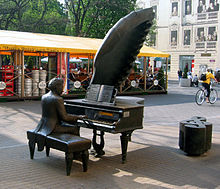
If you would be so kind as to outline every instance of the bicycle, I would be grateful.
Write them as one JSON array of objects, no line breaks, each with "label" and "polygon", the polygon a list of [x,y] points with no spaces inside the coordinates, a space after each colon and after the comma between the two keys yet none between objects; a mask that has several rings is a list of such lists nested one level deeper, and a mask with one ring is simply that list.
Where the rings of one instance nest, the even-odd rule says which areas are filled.
[{"label": "bicycle", "polygon": [[[195,96],[195,100],[198,105],[202,105],[206,98],[207,94],[207,90],[203,87],[201,88],[197,91],[197,92]],[[213,84],[211,81],[210,90],[209,103],[212,104],[213,104],[217,101],[218,95],[217,90],[213,88]]]}]

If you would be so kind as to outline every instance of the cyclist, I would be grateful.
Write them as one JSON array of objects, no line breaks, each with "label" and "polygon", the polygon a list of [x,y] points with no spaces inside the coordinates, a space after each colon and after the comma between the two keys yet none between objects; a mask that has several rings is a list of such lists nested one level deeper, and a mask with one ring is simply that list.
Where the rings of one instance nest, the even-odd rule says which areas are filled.
[{"label": "cyclist", "polygon": [[216,80],[214,81],[218,82],[215,78],[213,74],[212,75],[211,70],[209,67],[207,70],[206,76],[206,80],[202,82],[203,87],[207,90],[206,102],[209,103],[210,89],[210,87],[211,79]]}]

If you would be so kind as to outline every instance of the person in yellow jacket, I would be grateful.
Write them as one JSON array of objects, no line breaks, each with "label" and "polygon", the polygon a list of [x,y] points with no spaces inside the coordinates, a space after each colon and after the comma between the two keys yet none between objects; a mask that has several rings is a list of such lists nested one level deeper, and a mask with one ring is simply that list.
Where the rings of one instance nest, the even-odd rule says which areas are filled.
[{"label": "person in yellow jacket", "polygon": [[203,86],[207,91],[206,102],[209,102],[210,90],[211,79],[216,80],[214,81],[218,82],[215,78],[213,74],[211,73],[211,69],[207,69],[206,78],[205,82],[204,80],[202,84]]}]

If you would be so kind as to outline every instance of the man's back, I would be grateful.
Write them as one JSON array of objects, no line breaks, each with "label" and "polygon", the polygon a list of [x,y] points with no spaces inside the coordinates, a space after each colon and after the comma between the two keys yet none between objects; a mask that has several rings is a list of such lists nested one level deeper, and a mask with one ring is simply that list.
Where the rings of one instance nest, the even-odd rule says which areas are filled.
[{"label": "man's back", "polygon": [[214,75],[210,72],[207,72],[206,75],[206,80],[202,82],[205,83],[210,84],[211,83],[211,79],[215,79]]},{"label": "man's back", "polygon": [[57,109],[57,104],[61,102],[59,101],[62,101],[62,98],[58,96],[56,96],[52,94],[50,92],[42,96],[41,104],[42,108],[42,117],[44,117],[48,119],[50,119],[57,120],[58,116]]},{"label": "man's back", "polygon": [[42,96],[41,104],[42,108],[42,116],[40,121],[36,129],[35,130],[36,132],[40,132],[45,135],[47,135],[49,134],[55,129],[56,125],[60,124],[59,116],[57,110],[57,104],[61,102],[59,102],[61,97],[57,96],[55,96],[52,92],[48,92],[48,93]]}]

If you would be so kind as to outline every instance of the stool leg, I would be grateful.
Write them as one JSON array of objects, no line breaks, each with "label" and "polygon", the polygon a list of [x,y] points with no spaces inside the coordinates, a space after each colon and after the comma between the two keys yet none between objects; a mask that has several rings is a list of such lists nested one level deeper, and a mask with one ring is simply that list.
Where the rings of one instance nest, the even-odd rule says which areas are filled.
[{"label": "stool leg", "polygon": [[86,150],[82,152],[82,158],[83,168],[83,172],[86,172],[88,168],[88,164],[89,154],[88,150]]},{"label": "stool leg", "polygon": [[69,177],[71,170],[73,158],[73,153],[67,153],[66,151],[65,156],[66,170],[67,177],[68,175]]},{"label": "stool leg", "polygon": [[49,155],[50,151],[50,147],[47,147],[46,145],[46,152],[47,158]]},{"label": "stool leg", "polygon": [[29,143],[30,157],[32,160],[34,157],[35,145],[35,141],[33,140],[29,140],[28,145]]}]

